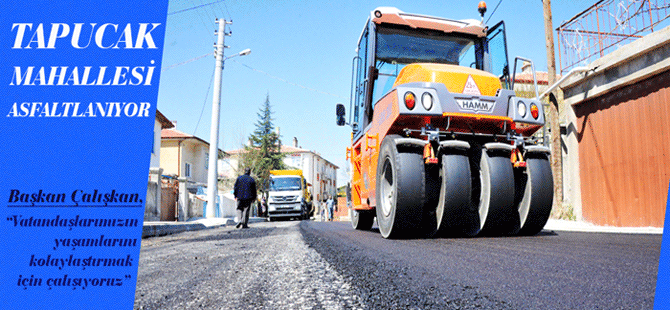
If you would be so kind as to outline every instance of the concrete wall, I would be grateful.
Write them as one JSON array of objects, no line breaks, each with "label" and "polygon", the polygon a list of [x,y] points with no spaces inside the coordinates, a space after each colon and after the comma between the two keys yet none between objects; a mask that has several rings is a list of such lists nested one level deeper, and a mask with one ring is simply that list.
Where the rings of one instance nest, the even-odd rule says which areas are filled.
[{"label": "concrete wall", "polygon": [[147,194],[145,202],[145,206],[144,221],[156,221],[160,220],[161,214],[160,208],[161,206],[161,178],[162,168],[152,167],[150,171],[147,190]]},{"label": "concrete wall", "polygon": [[[201,186],[204,184],[196,183],[186,178],[179,178],[179,188],[178,207],[179,212],[178,221],[186,221],[204,217],[205,215],[203,207],[207,198],[206,195],[198,195],[193,193],[197,191],[197,187]],[[218,212],[215,212],[216,217],[232,218],[236,216],[236,202],[232,194],[233,193],[224,193],[219,195]]]},{"label": "concrete wall", "polygon": [[236,215],[236,205],[237,207],[236,201],[232,193],[225,193],[219,195],[219,203],[220,213],[222,217],[235,217]]},{"label": "concrete wall", "polygon": [[[667,158],[670,154],[660,154],[670,142],[668,137],[658,139],[663,128],[670,124],[668,112],[647,112],[658,106],[667,106],[669,98],[652,94],[663,91],[663,76],[670,68],[670,26],[637,40],[588,65],[589,71],[575,77],[562,86],[566,105],[567,129],[563,137],[565,201],[573,206],[578,219],[605,225],[630,226],[650,224],[656,226],[662,223],[664,206],[651,206],[644,198],[650,194],[639,189],[630,191],[629,184],[642,183],[645,188],[653,188],[656,198],[665,201],[669,177],[664,172],[650,174],[640,181],[635,180],[634,175],[640,171],[633,165],[661,165],[649,171],[664,171],[665,161],[658,162],[650,159],[656,157]],[[661,147],[649,152],[635,146],[642,141],[641,145],[656,145]],[[612,160],[625,157],[630,153],[638,155],[634,159],[627,162]],[[640,220],[641,217],[660,218],[661,222]],[[658,130],[645,126],[652,122],[660,124]],[[602,220],[592,215],[598,213],[609,213]],[[639,119],[646,112],[649,119]],[[619,174],[618,178],[602,176]],[[601,188],[607,188],[606,192],[599,193]],[[625,138],[632,132],[631,138]],[[592,160],[601,160],[597,164]]]}]

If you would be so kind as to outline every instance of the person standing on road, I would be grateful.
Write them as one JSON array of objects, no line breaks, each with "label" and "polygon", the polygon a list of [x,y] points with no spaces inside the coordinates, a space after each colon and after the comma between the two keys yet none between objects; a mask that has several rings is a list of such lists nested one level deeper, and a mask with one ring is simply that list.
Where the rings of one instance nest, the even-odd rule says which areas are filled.
[{"label": "person standing on road", "polygon": [[322,201],[317,200],[313,202],[317,210],[321,222],[325,221],[325,208],[321,202]]},{"label": "person standing on road", "polygon": [[255,180],[250,175],[250,168],[245,168],[244,174],[238,177],[234,185],[234,195],[237,202],[237,213],[239,221],[235,228],[248,228],[248,222],[251,203],[256,200],[257,197]]},{"label": "person standing on road", "polygon": [[334,215],[334,200],[331,194],[330,196],[329,194],[328,199],[326,202],[326,204],[328,211],[328,219],[329,221],[333,221]]},{"label": "person standing on road", "polygon": [[259,208],[259,213],[261,217],[265,217],[266,216],[267,208],[267,203],[264,193],[261,197],[261,202]]}]

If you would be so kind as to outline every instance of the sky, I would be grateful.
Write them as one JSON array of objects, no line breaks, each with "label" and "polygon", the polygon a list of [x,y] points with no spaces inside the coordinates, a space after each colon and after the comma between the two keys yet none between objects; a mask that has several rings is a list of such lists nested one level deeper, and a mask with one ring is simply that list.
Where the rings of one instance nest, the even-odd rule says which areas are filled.
[{"label": "sky", "polygon": [[[200,57],[213,52],[215,41],[215,17],[233,21],[227,28],[233,35],[225,37],[225,56],[231,56],[247,48],[251,49],[251,55],[229,58],[225,63],[222,78],[219,141],[219,148],[225,151],[239,149],[254,130],[260,110],[268,95],[275,124],[279,129],[283,145],[292,145],[295,136],[299,146],[317,153],[340,168],[338,174],[338,185],[346,184],[348,178],[345,152],[351,141],[351,127],[336,127],[335,104],[342,103],[346,106],[348,120],[352,61],[359,36],[371,11],[380,6],[393,6],[405,12],[455,19],[480,19],[477,9],[479,0],[453,1],[371,1],[349,0],[332,1],[250,0],[169,0],[165,42],[157,108],[169,119],[177,122],[177,129],[210,142],[210,130],[215,59],[213,55]],[[488,10],[485,17],[491,27],[501,20],[505,21],[510,63],[517,56],[532,59],[538,71],[547,71],[542,0],[496,0],[487,2]],[[553,28],[591,6],[595,1],[567,1],[553,0],[552,4]]]}]

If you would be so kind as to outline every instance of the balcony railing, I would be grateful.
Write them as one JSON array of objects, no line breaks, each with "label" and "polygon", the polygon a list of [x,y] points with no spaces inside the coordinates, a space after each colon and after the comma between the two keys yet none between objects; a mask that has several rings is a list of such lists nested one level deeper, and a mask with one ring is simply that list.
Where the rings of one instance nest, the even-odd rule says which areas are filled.
[{"label": "balcony railing", "polygon": [[669,0],[601,0],[564,23],[556,29],[559,37],[558,45],[561,74],[565,73],[577,66],[585,65],[615,50],[619,47],[645,35],[653,32],[663,26],[667,26],[670,8]]}]

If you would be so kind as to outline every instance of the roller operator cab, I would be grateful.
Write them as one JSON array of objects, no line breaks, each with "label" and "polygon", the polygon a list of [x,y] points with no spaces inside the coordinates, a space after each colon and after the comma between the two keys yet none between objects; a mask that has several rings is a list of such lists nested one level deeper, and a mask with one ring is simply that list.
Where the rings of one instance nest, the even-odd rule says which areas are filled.
[{"label": "roller operator cab", "polygon": [[349,120],[345,120],[345,106],[337,104],[337,124],[352,126],[352,145],[347,150],[347,159],[351,161],[352,226],[356,229],[371,229],[375,216],[383,238],[398,238],[440,235],[460,236],[525,234],[533,235],[541,231],[550,214],[553,195],[553,184],[549,160],[549,150],[531,136],[544,125],[544,111],[540,100],[516,97],[512,88],[506,46],[504,22],[488,27],[478,20],[455,20],[405,13],[395,8],[381,7],[372,11],[360,37],[353,62],[351,98]]}]

